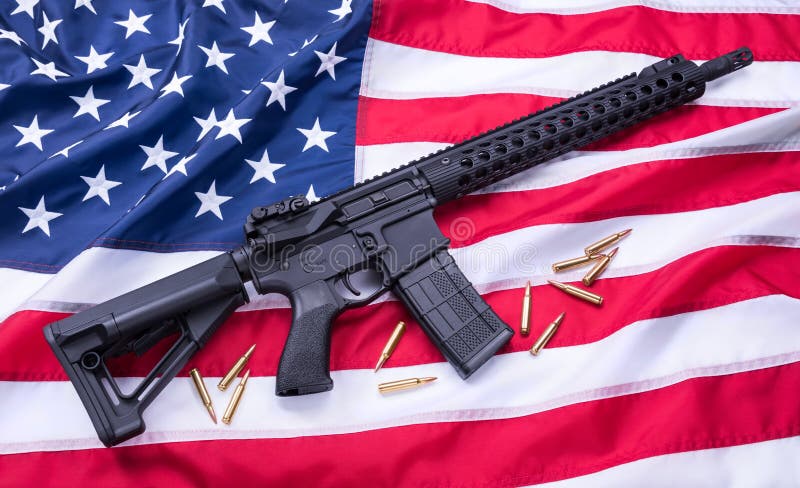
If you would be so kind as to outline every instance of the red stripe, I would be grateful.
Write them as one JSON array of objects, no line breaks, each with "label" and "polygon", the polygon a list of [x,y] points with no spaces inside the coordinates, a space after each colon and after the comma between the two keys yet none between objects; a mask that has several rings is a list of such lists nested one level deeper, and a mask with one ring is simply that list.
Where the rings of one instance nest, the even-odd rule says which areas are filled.
[{"label": "red stripe", "polygon": [[707,60],[743,46],[749,46],[759,61],[795,61],[800,59],[800,52],[788,40],[795,39],[800,29],[800,15],[748,13],[744,14],[720,13],[679,13],[638,6],[622,7],[593,13],[564,15],[533,13],[528,14],[510,13],[489,5],[459,0],[413,0],[402,2],[391,2],[377,0],[371,37],[387,42],[429,50],[472,56],[517,58],[548,57],[583,51],[607,51],[644,53],[665,58],[680,52],[690,59]]},{"label": "red stripe", "polygon": [[25,486],[49,486],[55,478],[76,486],[123,486],[134,480],[138,486],[194,487],[199,486],[444,486],[516,486],[558,480],[584,475],[643,458],[693,450],[725,447],[799,435],[800,427],[800,363],[723,376],[700,377],[653,391],[576,404],[528,416],[497,420],[421,424],[348,434],[275,439],[183,442],[76,451],[28,453],[0,457],[0,471],[14,474],[14,480],[25,480]]},{"label": "red stripe", "polygon": [[[359,103],[359,118],[356,144],[365,145],[423,141],[432,142],[457,143],[496,127],[554,104],[563,99],[535,95],[502,93],[468,96],[401,100],[361,97]],[[745,122],[784,109],[747,107],[723,107],[699,105],[677,107],[669,113],[654,118],[645,125],[639,125],[626,129],[586,149],[618,150],[659,145],[691,138]]]},{"label": "red stripe", "polygon": [[[512,192],[502,192],[468,196],[437,208],[435,212],[437,222],[445,235],[451,238],[453,247],[463,247],[493,236],[536,225],[595,221],[625,216],[676,213],[732,205],[776,194],[800,190],[800,152],[780,153],[745,153],[651,162],[631,165],[599,173],[565,185],[541,189]],[[467,221],[469,233],[457,227]]]},{"label": "red stripe", "polygon": [[[592,289],[607,298],[602,310],[603,321],[597,321],[599,311],[591,305],[579,301],[547,285],[534,287],[535,304],[532,314],[532,337],[563,310],[569,310],[568,322],[592,326],[562,327],[547,347],[560,347],[597,341],[636,321],[711,308],[771,294],[785,294],[800,298],[800,249],[765,246],[722,246],[693,253],[658,270],[638,275],[599,280]],[[337,319],[332,338],[331,367],[335,370],[372,368],[395,323],[403,319],[409,323],[405,336],[387,365],[393,367],[443,361],[442,357],[398,302],[385,302],[348,311]],[[280,354],[288,331],[291,315],[287,308],[237,313],[219,329],[206,346],[190,362],[208,376],[223,376],[234,361],[255,341],[259,347],[249,364],[254,376],[275,375]],[[11,316],[0,328],[0,380],[62,380],[67,378],[44,340],[41,327],[66,315],[47,312],[25,311]],[[520,318],[521,289],[512,289],[488,294],[484,297],[503,319],[517,329]],[[121,363],[116,369],[117,375],[142,376],[149,372],[142,364],[152,364],[164,351],[161,347],[148,353],[144,359]],[[523,351],[531,347],[531,337],[523,338],[517,334],[503,352]]]}]

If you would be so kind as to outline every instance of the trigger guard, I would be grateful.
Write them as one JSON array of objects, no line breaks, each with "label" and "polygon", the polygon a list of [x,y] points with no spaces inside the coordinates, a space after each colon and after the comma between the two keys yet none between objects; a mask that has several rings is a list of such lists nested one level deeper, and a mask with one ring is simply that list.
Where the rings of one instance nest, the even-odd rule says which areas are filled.
[{"label": "trigger guard", "polygon": [[361,296],[361,291],[358,290],[354,288],[350,280],[350,275],[349,273],[345,273],[342,278],[342,281],[345,286],[353,295],[357,296]]}]

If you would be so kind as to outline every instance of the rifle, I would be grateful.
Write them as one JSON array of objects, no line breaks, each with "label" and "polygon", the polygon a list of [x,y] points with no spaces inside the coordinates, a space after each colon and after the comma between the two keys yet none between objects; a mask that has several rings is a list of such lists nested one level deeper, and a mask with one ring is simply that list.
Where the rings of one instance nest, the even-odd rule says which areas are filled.
[{"label": "rifle", "polygon": [[[706,83],[753,63],[752,51],[744,47],[699,66],[677,54],[627,76],[356,185],[312,204],[303,196],[291,197],[268,206],[253,208],[244,226],[246,245],[44,327],[44,335],[80,396],[102,443],[110,447],[145,431],[142,412],[235,309],[249,300],[243,283],[251,282],[258,294],[281,293],[289,297],[294,315],[276,377],[276,395],[291,396],[324,392],[334,388],[329,372],[330,328],[335,318],[346,308],[364,305],[390,289],[396,294],[462,378],[467,378],[509,341],[513,332],[482,299],[448,253],[448,242],[434,221],[433,208],[704,95]],[[139,356],[161,340],[177,332],[178,339],[135,389],[123,394],[104,360],[132,352]]]}]

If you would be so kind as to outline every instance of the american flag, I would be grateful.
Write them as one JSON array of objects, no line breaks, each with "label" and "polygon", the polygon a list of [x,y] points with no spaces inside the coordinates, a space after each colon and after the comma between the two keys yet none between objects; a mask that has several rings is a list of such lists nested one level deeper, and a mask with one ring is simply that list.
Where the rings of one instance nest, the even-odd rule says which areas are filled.
[{"label": "american flag", "polygon": [[[800,108],[800,5],[782,0],[337,0],[128,0],[4,0],[0,5],[0,407],[0,486],[519,486],[799,486],[800,470]],[[331,359],[335,389],[330,393],[285,399],[274,396],[275,373],[291,315],[285,298],[255,294],[188,364],[200,368],[210,387],[253,342],[252,376],[232,426],[212,425],[184,370],[146,411],[147,432],[113,449],[103,449],[75,391],[43,338],[42,326],[241,245],[243,221],[251,208],[301,193],[317,198],[677,53],[701,62],[747,44],[757,60],[746,69],[712,83],[699,101],[436,210],[436,217],[466,275],[505,322],[519,324],[523,286],[533,281],[532,336],[564,310],[564,324],[539,357],[527,353],[533,339],[518,336],[470,380],[462,382],[393,296],[343,314],[334,325]],[[606,275],[592,287],[607,300],[598,310],[547,286],[551,263],[581,254],[584,245],[625,228],[634,228]],[[374,388],[379,381],[422,376],[440,377],[432,386],[384,398]],[[405,336],[383,371],[371,370],[396,321],[410,323]],[[122,362],[117,373],[131,383],[149,372],[140,362]],[[229,396],[210,388],[218,412]],[[561,281],[579,281],[581,270],[558,276]]]}]

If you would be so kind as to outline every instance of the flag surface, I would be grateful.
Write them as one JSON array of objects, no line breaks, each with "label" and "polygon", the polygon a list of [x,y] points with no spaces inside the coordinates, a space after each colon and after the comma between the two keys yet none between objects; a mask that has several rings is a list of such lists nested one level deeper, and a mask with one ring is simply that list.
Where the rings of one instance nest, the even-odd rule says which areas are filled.
[{"label": "flag surface", "polygon": [[[800,148],[800,7],[780,0],[574,0],[430,0],[108,1],[6,0],[0,11],[0,486],[80,485],[203,486],[253,485],[382,486],[794,486],[800,484]],[[472,378],[462,382],[392,295],[338,317],[332,337],[333,392],[296,398],[274,397],[275,373],[292,314],[285,298],[254,293],[145,412],[146,433],[110,450],[102,447],[80,401],[43,338],[42,326],[241,245],[241,227],[250,209],[298,193],[317,198],[678,53],[701,62],[745,45],[754,51],[754,65],[710,84],[701,100],[437,209],[436,218],[460,267],[502,319],[517,329],[525,281],[533,285],[532,337],[564,310],[565,322],[540,357],[529,356],[532,339],[518,336]],[[589,242],[632,227],[611,267],[592,288],[607,300],[600,310],[549,287],[550,263],[579,255]],[[257,343],[247,390],[232,426],[211,424],[187,374],[197,366],[212,387],[251,343]],[[437,375],[438,382],[408,393],[382,398],[374,388],[379,381]],[[398,319],[410,327],[383,371],[372,373],[378,354]],[[140,361],[115,365],[121,384],[133,384],[149,371]],[[219,412],[230,395],[209,389]],[[580,270],[559,275],[560,281],[579,282]]]}]

